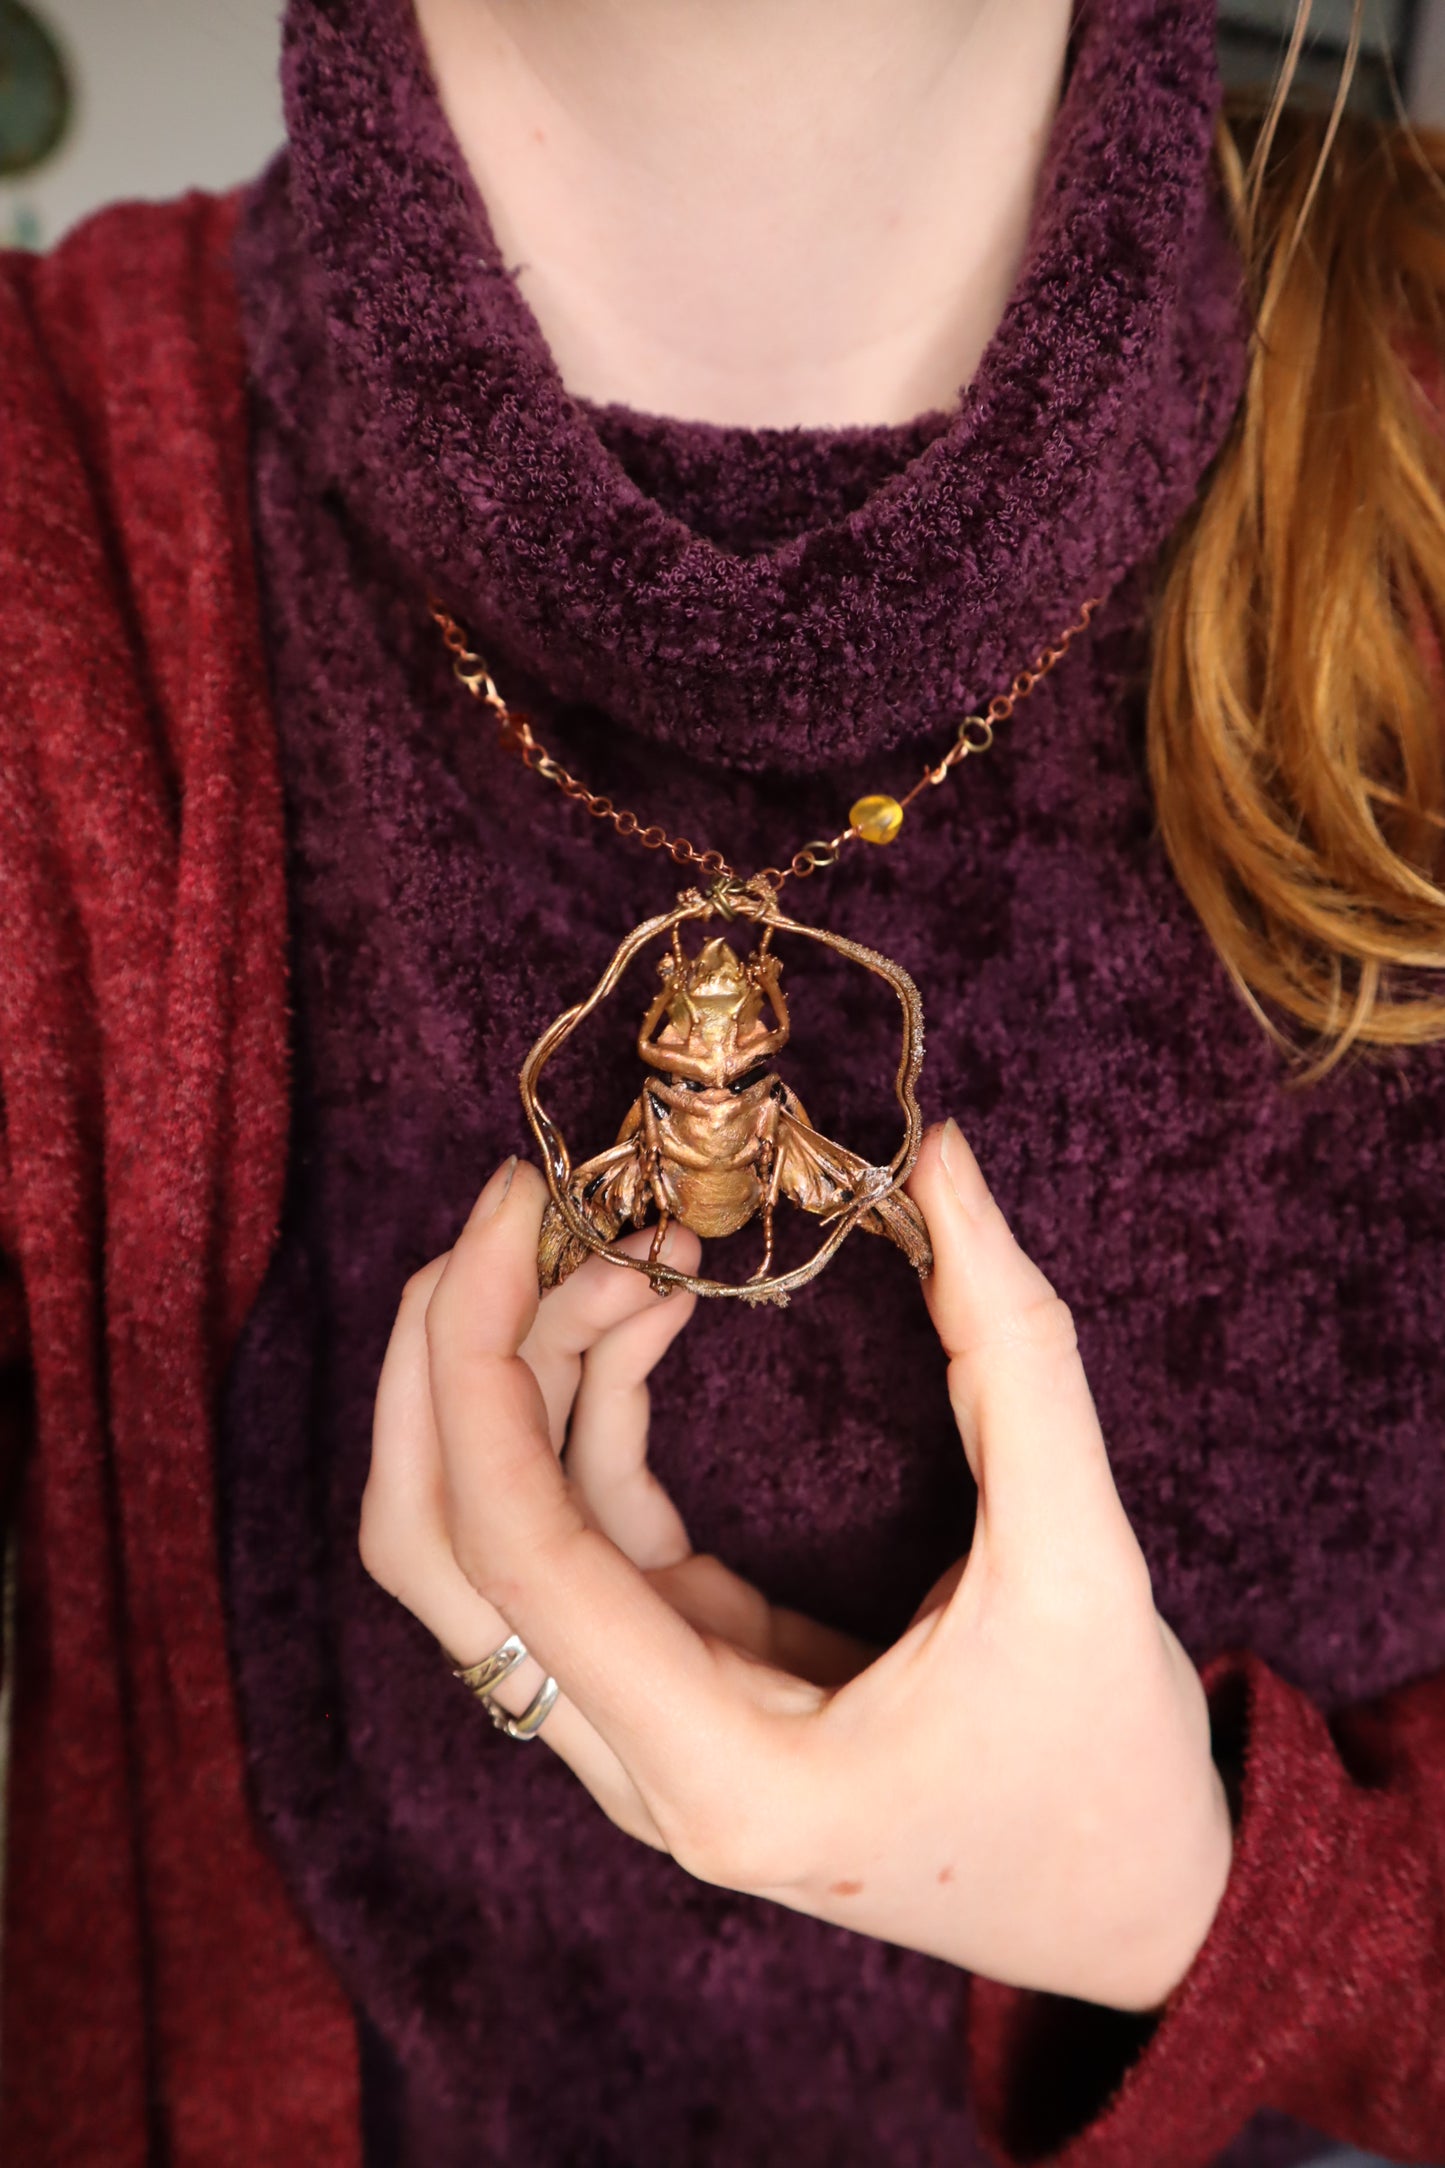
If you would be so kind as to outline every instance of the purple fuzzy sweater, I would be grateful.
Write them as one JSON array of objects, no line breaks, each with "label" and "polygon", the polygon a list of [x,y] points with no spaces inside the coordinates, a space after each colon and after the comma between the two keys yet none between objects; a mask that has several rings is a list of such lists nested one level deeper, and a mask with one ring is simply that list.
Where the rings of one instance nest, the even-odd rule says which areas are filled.
[{"label": "purple fuzzy sweater", "polygon": [[[355,1999],[368,2049],[368,2147],[375,2166],[529,2168],[966,2168],[982,2159],[963,2046],[969,1980],[943,1964],[696,1883],[610,1826],[560,1762],[501,1740],[462,1696],[426,1634],[364,1577],[355,1549],[374,1383],[404,1276],[449,1243],[487,1171],[524,1140],[515,1075],[539,1028],[592,982],[623,931],[669,903],[678,881],[499,755],[482,716],[453,686],[425,605],[434,589],[478,638],[506,692],[597,788],[751,867],[835,828],[862,789],[897,789],[1094,594],[1108,598],[1090,633],[1020,711],[997,750],[920,808],[891,852],[859,852],[798,906],[905,963],[928,1005],[925,1112],[959,1118],[1021,1240],[1072,1306],[1122,1498],[1149,1561],[1159,1608],[1197,1660],[1245,1648],[1327,1710],[1445,1667],[1438,1299],[1445,1266],[1445,1060],[1437,1051],[1358,1062],[1304,1093],[1287,1080],[1176,886],[1155,831],[1142,751],[1147,606],[1160,547],[1196,497],[1237,405],[1245,353],[1236,267],[1209,175],[1216,84],[1209,0],[1098,0],[1083,11],[1025,265],[996,337],[956,406],[893,429],[722,429],[594,406],[567,395],[444,125],[405,0],[292,0],[286,28],[290,148],[252,194],[239,255],[255,387],[255,498],[290,826],[297,1097],[286,1235],[231,1380],[222,1478],[233,1645],[259,1803],[301,1904]],[[914,1275],[886,1245],[858,1237],[786,1314],[706,1304],[654,1380],[654,1462],[694,1537],[781,1601],[878,1640],[893,1635],[968,1538],[974,1498]],[[882,1157],[892,1143],[886,1013],[800,961],[787,1071],[822,1129]],[[563,1076],[557,1094],[578,1156],[609,1141],[636,1088],[630,1008]],[[1255,2168],[1313,2150],[1299,2126],[1265,2113],[1227,2156]],[[1100,2052],[1122,2067],[1149,2029],[1122,2022]],[[859,1065],[837,1052],[840,1017],[877,1050]]]}]

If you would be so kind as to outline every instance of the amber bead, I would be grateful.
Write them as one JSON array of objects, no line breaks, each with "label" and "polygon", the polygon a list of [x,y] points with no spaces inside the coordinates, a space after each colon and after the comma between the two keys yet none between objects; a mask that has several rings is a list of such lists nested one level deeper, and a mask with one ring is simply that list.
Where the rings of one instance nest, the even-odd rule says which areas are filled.
[{"label": "amber bead", "polygon": [[903,808],[897,800],[887,795],[869,795],[858,800],[851,809],[849,817],[850,827],[866,842],[879,845],[887,844],[894,840],[901,827],[904,815]]}]

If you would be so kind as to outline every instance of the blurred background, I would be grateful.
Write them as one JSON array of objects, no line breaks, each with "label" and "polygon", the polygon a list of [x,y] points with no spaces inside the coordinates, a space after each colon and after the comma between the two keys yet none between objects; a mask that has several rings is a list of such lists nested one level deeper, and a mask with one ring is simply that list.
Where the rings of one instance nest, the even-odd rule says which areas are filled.
[{"label": "blurred background", "polygon": [[[191,185],[225,187],[257,172],[281,138],[276,76],[278,0],[0,0],[0,243],[45,247],[96,205],[127,195],[165,197]],[[1445,125],[1445,0],[1369,0],[1357,96],[1385,110],[1397,94],[1422,121]],[[1233,82],[1269,81],[1294,9],[1294,0],[1221,0],[1221,45],[1226,77]],[[1352,16],[1351,0],[1314,0],[1306,79],[1331,82]]]},{"label": "blurred background", "polygon": [[[23,0],[0,0],[0,242],[47,246],[90,209],[124,195],[163,198],[192,185],[226,187],[256,172],[282,138],[276,81],[280,0]],[[61,137],[47,153],[41,146],[60,102],[70,106]],[[70,95],[55,85],[57,51]],[[40,162],[30,166],[25,153],[39,153]]]}]

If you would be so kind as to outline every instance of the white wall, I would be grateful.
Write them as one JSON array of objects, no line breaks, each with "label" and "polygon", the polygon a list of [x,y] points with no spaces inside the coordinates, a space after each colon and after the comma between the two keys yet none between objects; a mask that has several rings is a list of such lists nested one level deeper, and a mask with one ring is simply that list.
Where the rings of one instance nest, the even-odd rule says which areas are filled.
[{"label": "white wall", "polygon": [[[163,198],[192,185],[224,188],[255,173],[282,139],[276,75],[279,0],[31,0],[67,47],[79,96],[75,123],[67,146],[33,178],[0,183],[0,243],[17,239],[48,245],[88,210],[123,195]],[[1409,87],[1411,108],[1424,120],[1445,126],[1445,0],[1418,0],[1416,52]],[[1289,0],[1231,0],[1278,20]],[[1348,20],[1349,0],[1316,0],[1321,20],[1332,8]],[[1371,7],[1392,21],[1402,0],[1371,0]]]},{"label": "white wall", "polygon": [[1408,92],[1411,111],[1422,123],[1445,128],[1445,0],[1419,0]]},{"label": "white wall", "polygon": [[164,198],[193,185],[224,188],[257,172],[282,138],[277,73],[279,0],[29,0],[66,48],[77,92],[77,109],[67,145],[32,177],[0,183],[0,241],[23,238],[47,245],[96,205],[124,195]]}]

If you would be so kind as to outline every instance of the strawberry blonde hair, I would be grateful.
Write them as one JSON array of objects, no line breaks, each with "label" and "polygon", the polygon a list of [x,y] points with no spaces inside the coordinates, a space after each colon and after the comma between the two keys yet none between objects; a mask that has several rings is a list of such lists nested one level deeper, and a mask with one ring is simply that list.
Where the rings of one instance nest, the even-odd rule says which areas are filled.
[{"label": "strawberry blonde hair", "polygon": [[1160,831],[1177,876],[1241,994],[1270,1035],[1316,1080],[1354,1046],[1418,1044],[1445,1036],[1445,666],[1445,137],[1347,114],[1344,100],[1359,44],[1363,0],[1358,0],[1340,91],[1328,113],[1286,107],[1311,7],[1302,1],[1280,79],[1267,106],[1225,108],[1216,160],[1243,254],[1253,327],[1245,397],[1200,501],[1173,541],[1155,612],[1148,757]]}]

